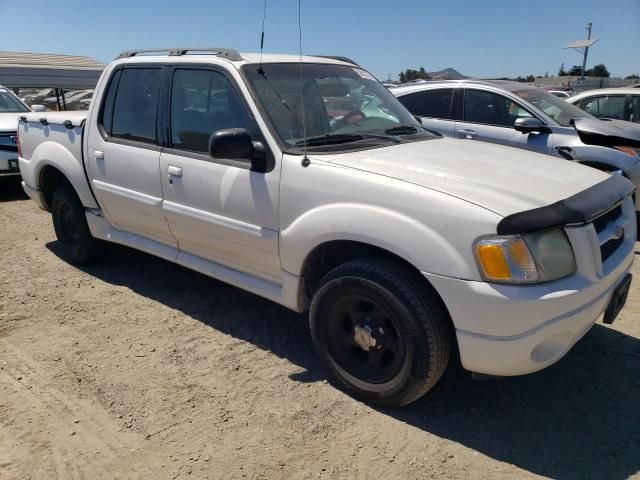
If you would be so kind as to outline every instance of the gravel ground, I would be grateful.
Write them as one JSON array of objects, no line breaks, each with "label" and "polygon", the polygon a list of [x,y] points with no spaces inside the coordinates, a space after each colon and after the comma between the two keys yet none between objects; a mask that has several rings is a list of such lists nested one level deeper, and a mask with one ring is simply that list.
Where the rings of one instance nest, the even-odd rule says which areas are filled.
[{"label": "gravel ground", "polygon": [[[400,410],[373,409],[350,398],[325,381],[325,372],[314,355],[305,318],[257,297],[159,259],[121,247],[110,247],[104,260],[92,267],[76,268],[60,259],[49,215],[41,211],[16,188],[3,187],[0,197],[0,479],[329,478],[515,478],[604,479],[640,478],[640,280],[635,281],[625,309],[612,327],[597,324],[562,361],[544,371],[521,378],[475,381],[454,363],[436,389],[416,404]],[[640,263],[636,262],[635,277],[640,278]]]}]

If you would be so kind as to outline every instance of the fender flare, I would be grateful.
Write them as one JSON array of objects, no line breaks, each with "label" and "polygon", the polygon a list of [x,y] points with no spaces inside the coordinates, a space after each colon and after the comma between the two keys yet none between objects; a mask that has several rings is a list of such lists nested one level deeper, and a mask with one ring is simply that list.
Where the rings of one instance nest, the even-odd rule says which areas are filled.
[{"label": "fender flare", "polygon": [[34,163],[33,172],[33,179],[35,183],[34,187],[38,190],[42,190],[42,175],[46,167],[52,167],[58,170],[64,175],[76,192],[83,205],[88,208],[100,208],[96,202],[90,189],[82,163],[73,153],[62,145],[55,142],[45,141],[36,147],[31,157],[30,162]]},{"label": "fender flare", "polygon": [[422,222],[394,211],[376,206],[348,203],[336,203],[312,209],[297,218],[280,232],[280,247],[281,263],[283,270],[298,276],[302,275],[307,258],[317,247],[328,242],[344,240],[363,243],[384,249],[403,259],[421,271],[433,273],[445,273],[467,279],[473,274],[469,270],[468,261],[439,233]]}]

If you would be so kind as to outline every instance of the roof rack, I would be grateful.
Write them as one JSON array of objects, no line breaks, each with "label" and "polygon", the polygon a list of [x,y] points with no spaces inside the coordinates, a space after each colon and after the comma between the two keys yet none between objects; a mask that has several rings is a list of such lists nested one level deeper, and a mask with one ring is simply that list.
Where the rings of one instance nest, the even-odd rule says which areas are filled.
[{"label": "roof rack", "polygon": [[311,55],[322,58],[327,58],[341,61],[352,64],[358,66],[359,66],[356,62],[349,58],[344,56],[323,55]]},{"label": "roof rack", "polygon": [[166,52],[170,56],[181,56],[186,55],[190,52],[197,53],[204,53],[215,54],[226,58],[233,61],[239,61],[244,59],[236,49],[213,47],[195,47],[191,48],[183,47],[175,47],[173,48],[165,48],[147,49],[129,50],[122,52],[116,59],[135,57],[137,55],[149,53],[161,53]]}]

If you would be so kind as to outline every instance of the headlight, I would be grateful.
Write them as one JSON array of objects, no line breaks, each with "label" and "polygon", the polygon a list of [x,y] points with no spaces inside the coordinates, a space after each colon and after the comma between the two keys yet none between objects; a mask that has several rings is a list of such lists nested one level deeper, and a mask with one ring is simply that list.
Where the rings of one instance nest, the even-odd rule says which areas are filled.
[{"label": "headlight", "polygon": [[538,283],[554,280],[570,275],[576,271],[575,259],[570,243],[562,230],[558,229],[521,235],[491,236],[482,237],[475,242],[474,251],[480,271],[484,279],[491,282],[520,284],[525,283]]},{"label": "headlight", "polygon": [[628,155],[637,159],[640,159],[640,149],[632,147],[626,146],[615,146],[614,148]]}]

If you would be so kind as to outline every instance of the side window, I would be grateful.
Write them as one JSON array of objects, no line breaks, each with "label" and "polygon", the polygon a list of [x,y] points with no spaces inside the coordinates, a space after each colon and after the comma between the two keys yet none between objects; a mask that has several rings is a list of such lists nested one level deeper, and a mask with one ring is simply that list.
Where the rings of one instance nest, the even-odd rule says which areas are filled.
[{"label": "side window", "polygon": [[413,114],[425,117],[440,119],[451,119],[451,107],[453,95],[453,89],[436,89],[432,90],[423,91],[399,97],[399,101]]},{"label": "side window", "polygon": [[152,143],[156,143],[156,122],[158,94],[161,72],[160,68],[125,68],[120,75],[113,105],[113,111],[111,121],[111,130],[106,127],[108,116],[105,111],[105,128],[114,137]]},{"label": "side window", "polygon": [[117,70],[112,76],[109,83],[108,89],[104,97],[104,101],[100,115],[99,123],[107,134],[107,135],[112,136],[112,125],[114,101],[120,77],[122,70]]},{"label": "side window", "polygon": [[171,131],[172,147],[207,154],[209,139],[212,133],[218,130],[229,128],[250,128],[250,118],[238,94],[229,80],[223,74],[209,70],[198,70],[180,69],[175,71],[172,84],[171,105]]},{"label": "side window", "polygon": [[533,116],[518,104],[499,94],[480,90],[466,89],[464,97],[464,120],[468,122],[508,127],[513,127],[514,123],[517,118],[525,118]]},{"label": "side window", "polygon": [[621,95],[610,95],[598,97],[599,107],[599,117],[615,119],[624,120],[625,102],[625,96]]},{"label": "side window", "polygon": [[579,103],[579,107],[586,112],[595,116],[599,116],[598,103],[598,99],[593,97],[583,98]]}]

